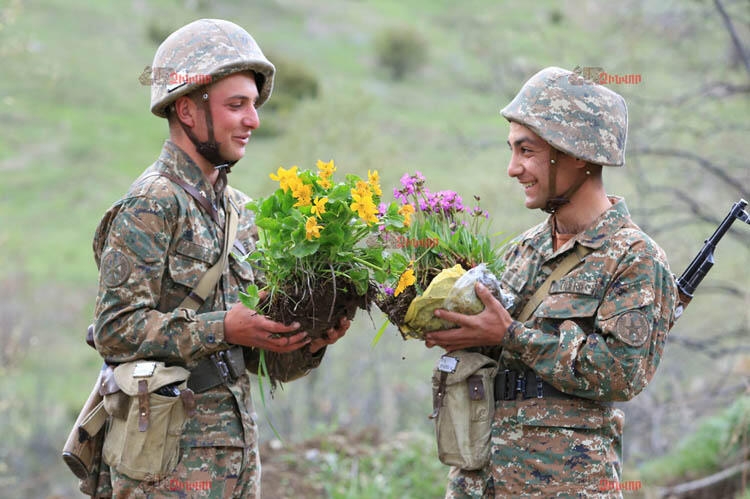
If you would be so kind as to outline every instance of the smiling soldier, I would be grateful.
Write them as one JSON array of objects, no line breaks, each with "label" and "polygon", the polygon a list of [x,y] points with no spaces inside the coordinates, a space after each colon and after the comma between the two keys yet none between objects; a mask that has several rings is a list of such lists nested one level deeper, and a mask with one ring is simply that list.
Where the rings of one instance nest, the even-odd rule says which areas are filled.
[{"label": "smiling soldier", "polygon": [[[240,305],[237,294],[254,281],[253,271],[243,256],[253,249],[255,229],[252,214],[245,207],[249,197],[227,185],[227,173],[245,154],[248,142],[260,123],[257,109],[270,97],[275,69],[246,30],[226,20],[200,19],[174,32],[157,48],[153,68],[170,68],[184,78],[151,83],[151,112],[168,120],[170,134],[157,161],[134,182],[127,194],[106,213],[95,234],[94,248],[101,275],[96,307],[94,339],[97,350],[114,369],[117,386],[129,395],[123,413],[112,393],[104,398],[110,416],[104,443],[104,463],[97,496],[106,497],[184,497],[185,488],[200,483],[200,490],[191,490],[191,495],[246,498],[260,496],[260,469],[247,366],[257,365],[260,349],[277,356],[304,348],[304,359],[287,380],[302,376],[320,364],[326,346],[341,338],[350,324],[344,317],[337,328],[328,331],[328,338],[311,340],[296,324],[283,325]],[[160,372],[184,382],[162,386],[156,382]],[[181,401],[165,414],[157,412],[175,400]],[[157,434],[162,416],[166,421],[162,435]]]},{"label": "smiling soldier", "polygon": [[623,166],[627,131],[627,109],[622,96],[594,82],[580,86],[574,73],[551,66],[534,75],[501,113],[510,123],[508,143],[512,153],[507,174],[519,182],[528,209],[543,209],[549,217],[517,238],[506,253],[502,287],[514,296],[514,304],[508,311],[480,284],[476,289],[486,308],[474,317],[436,310],[436,316],[458,324],[460,328],[426,334],[427,346],[439,345],[449,351],[476,347],[501,362],[495,382],[495,405],[489,463],[479,470],[452,469],[446,497],[490,498],[528,495],[548,497],[580,497],[621,496],[620,490],[600,488],[601,483],[621,483],[623,413],[611,403],[631,399],[646,387],[657,369],[674,316],[676,287],[663,250],[631,220],[624,198],[607,195],[603,183],[602,166]]}]

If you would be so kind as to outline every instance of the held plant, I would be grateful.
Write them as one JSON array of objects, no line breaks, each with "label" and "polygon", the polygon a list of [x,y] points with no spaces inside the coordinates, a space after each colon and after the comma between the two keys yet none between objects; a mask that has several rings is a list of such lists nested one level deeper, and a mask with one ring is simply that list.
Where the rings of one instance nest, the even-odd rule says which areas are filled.
[{"label": "held plant", "polygon": [[[385,259],[382,246],[366,246],[365,239],[375,237],[383,230],[398,232],[404,230],[404,218],[395,202],[378,212],[381,193],[378,171],[368,171],[367,181],[349,173],[342,182],[334,179],[335,165],[333,161],[325,162],[318,160],[316,170],[299,170],[297,166],[286,169],[282,167],[269,176],[280,185],[272,195],[247,204],[255,212],[258,237],[256,249],[249,257],[269,297],[260,306],[262,311],[276,320],[287,323],[298,321],[311,336],[320,337],[344,315],[352,317],[357,308],[367,308],[375,293],[373,279],[382,283],[392,271],[402,272],[405,267],[405,259],[396,259],[396,266]],[[258,287],[251,286],[242,298],[247,306],[258,296]]]},{"label": "held plant", "polygon": [[[462,198],[454,191],[446,190],[431,192],[427,186],[425,177],[418,171],[413,174],[404,174],[401,179],[401,187],[393,190],[394,197],[401,202],[397,212],[404,216],[404,223],[407,227],[406,235],[391,236],[386,228],[384,237],[386,241],[395,240],[400,242],[390,254],[390,260],[399,255],[409,263],[404,272],[400,274],[393,287],[385,286],[378,300],[378,305],[399,328],[405,336],[411,336],[410,331],[402,326],[408,306],[415,297],[422,294],[436,275],[443,270],[459,265],[465,270],[469,270],[482,263],[486,264],[488,272],[499,277],[503,270],[502,255],[507,239],[498,240],[498,234],[489,234],[489,214],[479,206],[480,197],[474,196],[477,204],[470,209],[464,206]],[[427,240],[431,244],[420,244]]]}]

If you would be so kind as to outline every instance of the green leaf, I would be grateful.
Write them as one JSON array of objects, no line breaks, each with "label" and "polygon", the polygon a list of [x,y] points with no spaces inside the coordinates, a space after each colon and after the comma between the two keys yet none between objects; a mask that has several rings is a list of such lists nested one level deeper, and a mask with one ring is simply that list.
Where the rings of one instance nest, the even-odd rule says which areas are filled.
[{"label": "green leaf", "polygon": [[318,250],[320,244],[318,240],[310,241],[305,240],[295,244],[291,250],[291,254],[297,258],[303,258],[314,253]]},{"label": "green leaf", "polygon": [[383,283],[388,279],[389,275],[386,271],[382,270],[376,270],[374,273],[374,277],[377,282],[382,283]]},{"label": "green leaf", "polygon": [[242,304],[246,307],[252,310],[256,310],[259,300],[259,290],[256,284],[250,284],[245,293],[241,292],[239,293],[239,297]]},{"label": "green leaf", "polygon": [[387,318],[386,320],[377,332],[371,344],[372,347],[376,346],[390,322]]},{"label": "green leaf", "polygon": [[369,274],[368,270],[363,268],[364,269],[353,269],[348,272],[349,276],[354,284],[357,292],[360,296],[366,294],[369,284]]},{"label": "green leaf", "polygon": [[268,218],[261,218],[256,220],[256,225],[261,228],[270,232],[278,230],[281,225],[277,220]]},{"label": "green leaf", "polygon": [[341,184],[334,187],[330,192],[327,197],[329,198],[329,202],[342,201],[349,201],[350,195],[351,187],[345,184]]}]

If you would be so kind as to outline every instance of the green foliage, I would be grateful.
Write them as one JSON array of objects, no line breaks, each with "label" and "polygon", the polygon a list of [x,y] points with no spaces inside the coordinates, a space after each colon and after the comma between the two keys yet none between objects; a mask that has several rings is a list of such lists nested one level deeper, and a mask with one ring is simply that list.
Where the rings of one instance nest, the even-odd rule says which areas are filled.
[{"label": "green foliage", "polygon": [[731,406],[720,413],[703,421],[695,432],[687,436],[669,453],[657,459],[644,463],[641,467],[641,475],[647,483],[663,485],[686,480],[693,480],[719,471],[723,468],[744,460],[750,438],[750,396],[745,396],[736,400]]},{"label": "green foliage", "polygon": [[410,73],[417,71],[424,63],[428,55],[428,47],[424,38],[411,27],[394,27],[381,32],[375,40],[375,51],[379,66],[389,74],[390,78],[396,81],[402,80]]},{"label": "green foliage", "polygon": [[311,289],[317,290],[316,279],[329,277],[333,273],[337,280],[347,280],[353,282],[359,295],[365,296],[370,287],[371,271],[383,280],[390,271],[389,263],[384,257],[382,248],[362,245],[364,238],[377,235],[382,228],[398,231],[403,229],[403,219],[394,203],[378,218],[377,207],[381,192],[377,171],[368,173],[368,182],[355,175],[349,174],[344,182],[334,182],[332,176],[336,169],[333,160],[327,163],[318,160],[318,171],[304,170],[299,173],[296,165],[287,170],[281,167],[270,177],[280,183],[280,187],[270,196],[252,202],[247,206],[255,212],[259,235],[256,251],[248,257],[264,275],[266,286],[272,297],[293,283],[311,283]]},{"label": "green foliage", "polygon": [[403,441],[398,440],[399,434],[393,441],[369,455],[352,456],[341,453],[334,454],[326,461],[320,474],[320,478],[329,496],[334,499],[343,499],[355,497],[363,499],[443,497],[447,481],[447,468],[437,458],[433,436],[413,434]]}]

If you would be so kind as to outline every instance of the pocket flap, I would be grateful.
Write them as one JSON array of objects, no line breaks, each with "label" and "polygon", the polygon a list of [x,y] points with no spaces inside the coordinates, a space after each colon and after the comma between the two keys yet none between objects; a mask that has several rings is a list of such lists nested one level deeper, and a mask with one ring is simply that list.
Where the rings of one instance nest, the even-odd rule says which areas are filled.
[{"label": "pocket flap", "polygon": [[161,387],[169,384],[183,382],[188,379],[190,372],[185,368],[178,366],[174,366],[166,367],[163,362],[141,360],[130,362],[117,366],[114,371],[115,381],[122,391],[131,396],[138,396],[138,387],[139,381],[145,380],[147,384],[147,389],[149,393],[154,391]]},{"label": "pocket flap", "polygon": [[178,254],[182,255],[211,264],[218,258],[216,249],[212,247],[205,247],[185,239],[181,239],[175,247],[175,250]]},{"label": "pocket flap", "polygon": [[497,361],[478,352],[470,352],[463,350],[453,351],[442,356],[435,370],[436,376],[440,371],[448,373],[446,384],[448,385],[464,381],[469,377],[480,369],[485,368],[497,368]]},{"label": "pocket flap", "polygon": [[541,317],[557,319],[567,319],[577,317],[593,317],[596,313],[601,301],[595,296],[591,296],[574,293],[558,293],[547,296],[537,309],[534,315],[537,317]]}]

